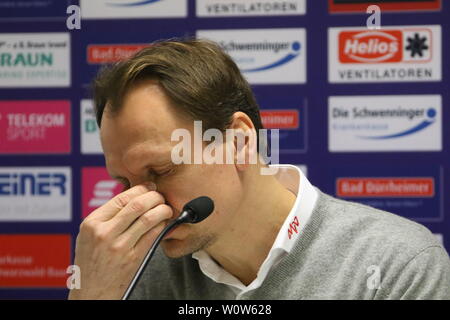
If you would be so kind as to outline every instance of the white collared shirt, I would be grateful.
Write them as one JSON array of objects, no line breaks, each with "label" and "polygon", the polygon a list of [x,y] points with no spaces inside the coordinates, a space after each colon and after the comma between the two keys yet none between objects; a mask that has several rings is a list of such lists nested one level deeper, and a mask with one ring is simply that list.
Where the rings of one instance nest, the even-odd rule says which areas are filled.
[{"label": "white collared shirt", "polygon": [[303,229],[311,215],[318,197],[318,193],[308,180],[302,171],[297,166],[291,165],[271,165],[271,167],[278,167],[278,171],[276,177],[281,184],[296,195],[296,200],[291,210],[281,228],[268,255],[258,271],[257,276],[252,283],[246,286],[238,279],[220,266],[210,257],[208,253],[202,250],[194,253],[192,257],[198,261],[201,271],[215,282],[225,284],[236,294],[238,298],[245,293],[260,287],[270,270],[286,255],[290,253],[296,241],[301,235]]}]

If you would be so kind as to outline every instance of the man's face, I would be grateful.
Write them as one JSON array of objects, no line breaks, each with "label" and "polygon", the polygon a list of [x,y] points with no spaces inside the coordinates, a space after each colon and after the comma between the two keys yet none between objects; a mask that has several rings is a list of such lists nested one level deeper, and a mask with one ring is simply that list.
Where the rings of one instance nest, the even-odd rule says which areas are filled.
[{"label": "man's face", "polygon": [[243,195],[243,189],[238,171],[234,165],[221,164],[186,164],[174,165],[171,159],[171,152],[177,141],[171,142],[172,131],[181,128],[189,129],[193,138],[193,121],[174,108],[156,81],[148,80],[136,84],[127,94],[119,112],[112,114],[106,106],[101,125],[101,139],[109,174],[129,187],[149,181],[154,182],[157,186],[157,191],[163,195],[167,203],[174,211],[174,219],[179,216],[184,204],[198,196],[209,196],[215,202],[215,210],[207,219],[197,224],[182,224],[161,244],[168,257],[179,257],[207,247],[220,239],[224,232],[234,224],[237,217],[233,214],[237,211]]}]

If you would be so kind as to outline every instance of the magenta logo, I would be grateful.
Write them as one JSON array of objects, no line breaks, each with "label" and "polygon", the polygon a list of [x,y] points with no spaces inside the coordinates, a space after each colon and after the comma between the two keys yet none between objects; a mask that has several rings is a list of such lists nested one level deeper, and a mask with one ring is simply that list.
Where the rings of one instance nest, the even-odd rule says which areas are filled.
[{"label": "magenta logo", "polygon": [[86,167],[82,169],[82,218],[84,218],[90,214],[94,210],[101,206],[117,194],[123,190],[123,186],[118,182],[112,179],[108,174],[106,168],[102,167]]},{"label": "magenta logo", "polygon": [[33,101],[26,100],[22,101],[0,101],[0,154],[66,154],[71,152],[71,120],[70,101],[48,100]]}]

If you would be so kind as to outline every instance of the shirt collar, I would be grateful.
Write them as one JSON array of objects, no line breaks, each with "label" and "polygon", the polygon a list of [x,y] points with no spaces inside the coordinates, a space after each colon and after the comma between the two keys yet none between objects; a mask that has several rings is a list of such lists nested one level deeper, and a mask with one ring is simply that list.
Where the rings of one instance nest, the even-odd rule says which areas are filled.
[{"label": "shirt collar", "polygon": [[311,215],[315,204],[319,194],[308,180],[303,172],[297,166],[291,165],[277,165],[279,168],[277,175],[277,177],[284,186],[296,195],[296,200],[290,212],[281,228],[273,244],[271,251],[278,248],[288,253],[291,251],[297,239],[300,235]]},{"label": "shirt collar", "polygon": [[[311,215],[318,197],[317,190],[313,187],[299,167],[292,165],[271,165],[271,167],[278,167],[276,177],[285,187],[296,195],[296,199],[292,208],[282,226],[267,257],[261,266],[256,279],[246,289],[254,288],[260,285],[270,271],[284,255],[289,254],[305,226]],[[192,258],[198,260],[200,269],[206,276],[219,283],[223,283],[231,286],[235,289],[242,290],[246,288],[238,279],[225,270],[212,259],[206,251],[201,250],[192,254]]]}]

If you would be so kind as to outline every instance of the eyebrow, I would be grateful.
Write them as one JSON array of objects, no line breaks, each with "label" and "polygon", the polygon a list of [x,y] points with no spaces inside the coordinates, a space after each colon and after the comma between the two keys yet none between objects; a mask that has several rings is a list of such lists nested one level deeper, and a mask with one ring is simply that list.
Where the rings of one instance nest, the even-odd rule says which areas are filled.
[{"label": "eyebrow", "polygon": [[[166,167],[174,165],[174,164],[171,160],[167,161],[167,159],[162,160],[165,162],[161,163],[158,163],[150,162],[146,164],[144,168],[148,170],[149,169],[154,170],[155,166],[157,168],[162,167],[166,168]],[[110,174],[108,171],[108,174],[112,179],[120,181],[127,181],[129,180],[125,177],[118,175],[114,174]]]},{"label": "eyebrow", "polygon": [[[113,174],[109,174],[112,179],[117,180],[127,181],[129,180],[125,177],[118,175]],[[145,169],[154,171],[155,166],[151,166],[149,165],[145,167]],[[165,164],[160,166],[165,168],[172,165],[173,165],[172,161],[170,164]],[[157,165],[156,167],[158,167]]]}]

